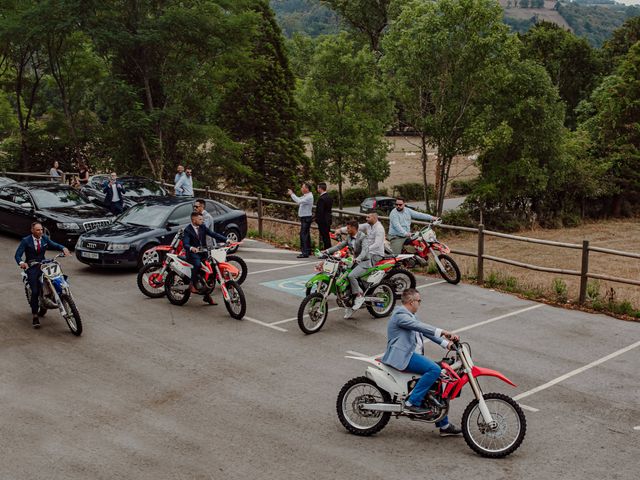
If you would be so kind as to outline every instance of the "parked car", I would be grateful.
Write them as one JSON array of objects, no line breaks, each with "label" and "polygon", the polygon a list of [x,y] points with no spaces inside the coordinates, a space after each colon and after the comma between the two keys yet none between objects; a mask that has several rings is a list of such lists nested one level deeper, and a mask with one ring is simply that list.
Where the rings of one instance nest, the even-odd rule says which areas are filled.
[{"label": "parked car", "polygon": [[[193,198],[167,196],[153,199],[135,205],[124,212],[111,224],[81,236],[76,246],[77,259],[86,264],[97,266],[109,266],[136,267],[142,265],[142,254],[151,247],[162,244],[170,244],[178,230],[190,222],[190,215],[193,210]],[[245,212],[213,200],[206,200],[206,209],[214,217],[214,229],[232,241],[238,241],[245,237],[247,232],[247,220]]]},{"label": "parked car", "polygon": [[17,182],[13,179],[7,177],[1,176],[0,177],[0,187],[10,184]]},{"label": "parked car", "polygon": [[[396,198],[392,197],[384,196],[376,196],[374,197],[369,197],[364,199],[360,206],[360,213],[368,213],[375,212],[379,214],[387,216],[395,206]],[[413,209],[417,208],[407,204],[406,207]]]},{"label": "parked car", "polygon": [[[124,202],[124,208],[126,209],[143,201],[154,198],[167,196],[168,194],[166,190],[152,179],[140,176],[123,176],[118,179],[123,185],[125,189]],[[104,206],[104,201],[105,195],[103,191],[104,185],[109,179],[109,175],[94,175],[90,177],[87,184],[81,188],[81,192],[98,205]]]},{"label": "parked car", "polygon": [[81,234],[98,227],[110,224],[113,217],[110,212],[92,203],[80,193],[69,186],[60,184],[56,182],[35,181],[10,184],[0,188],[0,229],[13,234],[23,236],[29,234],[31,222],[40,221],[45,229],[45,233],[55,241],[69,247],[73,247]]}]

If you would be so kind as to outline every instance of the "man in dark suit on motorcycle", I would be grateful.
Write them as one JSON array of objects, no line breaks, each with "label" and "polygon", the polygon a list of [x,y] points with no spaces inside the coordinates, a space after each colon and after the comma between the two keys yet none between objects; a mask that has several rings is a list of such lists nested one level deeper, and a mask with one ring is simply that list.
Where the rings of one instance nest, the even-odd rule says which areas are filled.
[{"label": "man in dark suit on motorcycle", "polygon": [[[41,271],[39,262],[45,259],[46,250],[50,248],[54,250],[63,251],[65,255],[71,255],[70,251],[63,246],[55,242],[43,234],[44,230],[42,224],[38,222],[34,222],[31,226],[31,235],[24,237],[21,241],[15,253],[15,259],[18,265],[26,272],[31,291],[31,296],[30,303],[33,319],[32,324],[35,329],[40,328],[40,324],[38,315],[40,290],[40,281]],[[22,258],[24,254],[25,259]]]},{"label": "man in dark suit on motorcycle", "polygon": [[[222,235],[211,230],[204,225],[204,218],[202,214],[194,211],[191,215],[191,223],[185,228],[183,242],[184,250],[187,252],[186,257],[188,262],[192,265],[191,284],[191,293],[198,293],[196,286],[197,279],[200,271],[202,261],[207,254],[198,252],[199,248],[207,247],[206,236],[209,236],[218,242],[225,243],[227,239]],[[204,300],[213,305],[217,304],[208,296]]]}]

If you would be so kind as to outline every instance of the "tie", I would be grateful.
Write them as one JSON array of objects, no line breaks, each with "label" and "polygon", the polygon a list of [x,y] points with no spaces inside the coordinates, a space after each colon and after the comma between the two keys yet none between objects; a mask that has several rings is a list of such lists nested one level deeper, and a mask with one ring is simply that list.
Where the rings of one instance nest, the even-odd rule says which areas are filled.
[{"label": "tie", "polygon": [[36,243],[37,254],[40,254],[41,248],[40,243],[40,239],[36,239],[37,245]]}]

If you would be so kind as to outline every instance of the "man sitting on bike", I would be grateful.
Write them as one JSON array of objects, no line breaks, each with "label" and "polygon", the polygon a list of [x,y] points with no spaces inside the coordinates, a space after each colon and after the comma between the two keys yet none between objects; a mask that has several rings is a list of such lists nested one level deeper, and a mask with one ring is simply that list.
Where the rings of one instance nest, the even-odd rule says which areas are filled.
[{"label": "man sitting on bike", "polygon": [[[183,244],[187,261],[192,265],[191,284],[191,293],[199,293],[196,287],[197,279],[200,274],[201,263],[206,257],[206,253],[200,253],[198,248],[206,248],[206,237],[209,236],[222,243],[226,243],[226,237],[207,228],[204,224],[204,218],[202,214],[195,211],[191,213],[191,223],[185,228],[184,233]],[[204,299],[205,302],[215,305],[217,304],[208,294]]]},{"label": "man sitting on bike", "polygon": [[402,248],[411,234],[411,226],[412,220],[421,220],[431,222],[438,219],[438,218],[428,214],[417,212],[405,206],[404,198],[398,196],[395,203],[396,208],[391,211],[389,215],[389,239],[392,251],[394,255],[398,255],[402,253]]},{"label": "man sitting on bike", "polygon": [[[422,375],[407,399],[403,402],[405,407],[410,413],[423,414],[429,412],[429,406],[423,406],[423,402],[431,387],[440,376],[441,368],[437,363],[424,356],[424,340],[423,336],[445,348],[451,349],[454,343],[460,339],[457,335],[433,326],[420,322],[415,315],[420,306],[421,300],[419,292],[415,289],[406,289],[402,294],[402,306],[396,308],[388,323],[387,330],[388,340],[386,352],[380,361],[398,370],[417,373]],[[447,416],[435,424],[440,430],[440,436],[461,435],[461,430],[448,421]]]},{"label": "man sitting on bike", "polygon": [[[71,254],[68,249],[52,240],[47,236],[43,235],[44,230],[42,224],[38,222],[31,223],[31,235],[24,237],[21,241],[15,253],[15,259],[19,266],[26,272],[31,291],[31,295],[30,304],[32,312],[32,322],[33,328],[40,328],[40,323],[38,315],[40,290],[40,279],[42,272],[39,264],[30,266],[31,263],[44,261],[46,251],[49,247],[54,250],[63,251],[66,256]],[[21,261],[24,254],[26,261]]]}]

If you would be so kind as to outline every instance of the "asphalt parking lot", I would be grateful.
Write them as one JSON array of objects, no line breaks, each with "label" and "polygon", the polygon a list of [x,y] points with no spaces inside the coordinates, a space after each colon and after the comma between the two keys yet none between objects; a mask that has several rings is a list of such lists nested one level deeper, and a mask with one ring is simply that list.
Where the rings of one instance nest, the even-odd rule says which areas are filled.
[{"label": "asphalt parking lot", "polygon": [[[304,276],[311,275],[314,262],[254,241],[246,241],[239,253],[248,263],[250,273],[243,287],[249,301],[244,321],[230,319],[217,291],[218,306],[206,306],[198,296],[182,307],[170,305],[166,299],[147,299],[137,290],[134,271],[93,270],[72,258],[62,259],[86,330],[81,338],[73,337],[56,311],[49,311],[39,331],[31,329],[29,311],[13,256],[18,240],[0,235],[1,259],[0,409],[3,417],[0,427],[0,479],[225,479],[450,478],[589,478],[637,479],[640,439],[640,325],[597,315],[560,309],[468,285],[451,286],[432,276],[418,281],[424,299],[419,314],[425,321],[457,332],[470,343],[476,364],[501,371],[518,385],[515,389],[494,379],[481,380],[485,392],[498,391],[514,396],[525,407],[528,425],[525,441],[513,455],[501,460],[487,460],[474,454],[461,438],[440,438],[432,425],[394,418],[380,434],[366,439],[348,434],[336,418],[335,403],[339,388],[351,378],[364,373],[364,363],[343,358],[348,354],[372,355],[383,351],[386,343],[386,319],[372,319],[364,309],[348,321],[335,309],[321,332],[305,337],[295,321]],[[450,417],[456,424],[471,397],[468,392],[453,402]],[[432,359],[444,352],[430,345]]]}]

